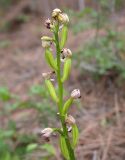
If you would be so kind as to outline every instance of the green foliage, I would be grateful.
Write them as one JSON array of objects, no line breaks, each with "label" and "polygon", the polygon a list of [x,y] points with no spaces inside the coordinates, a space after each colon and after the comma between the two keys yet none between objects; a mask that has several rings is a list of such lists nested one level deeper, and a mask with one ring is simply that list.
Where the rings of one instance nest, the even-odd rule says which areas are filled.
[{"label": "green foliage", "polygon": [[31,143],[30,145],[29,143],[26,149],[27,152],[31,152],[37,148],[38,146],[38,144],[36,143]]},{"label": "green foliage", "polygon": [[0,8],[4,7],[5,8],[6,8],[11,5],[12,1],[13,0],[0,0]]},{"label": "green foliage", "polygon": [[0,128],[0,153],[1,157],[0,155],[1,160],[11,160],[15,159],[16,160],[20,160],[19,156],[18,156],[13,152],[11,147],[8,142],[8,141],[12,141],[11,140],[14,136],[15,135],[15,131],[11,129],[12,130],[1,130]]},{"label": "green foliage", "polygon": [[11,41],[9,40],[3,40],[1,41],[0,42],[0,48],[7,48],[11,45]]},{"label": "green foliage", "polygon": [[[31,134],[29,135],[25,133],[19,133],[16,129],[17,127],[15,122],[10,119],[9,118],[8,125],[5,129],[0,129],[0,159],[3,160],[21,160],[23,156],[27,158],[30,154],[35,153],[41,149],[45,152],[46,152],[46,154],[43,158],[41,154],[42,159],[44,159],[49,160],[55,153],[54,147],[51,145],[40,145],[37,141],[37,137]],[[46,91],[46,89],[44,85],[34,85],[29,89],[29,93],[27,93],[28,96],[26,100],[22,100],[22,98],[14,95],[5,87],[0,87],[0,98],[2,101],[3,106],[0,113],[3,116],[7,116],[7,118],[10,117],[11,112],[12,112],[18,109],[24,108],[32,108],[37,110],[39,114],[38,113],[38,118],[42,125],[47,125],[49,122],[49,118],[51,118],[51,123],[53,117],[56,113],[55,108],[51,107],[51,103],[48,99],[49,94]],[[41,158],[37,159],[40,160]]]},{"label": "green foliage", "polygon": [[48,98],[49,97],[49,93],[47,92],[46,91],[46,87],[43,85],[33,85],[30,89],[30,93],[31,97],[33,95],[39,96],[44,98]]},{"label": "green foliage", "polygon": [[45,150],[51,155],[55,156],[56,154],[55,148],[50,144],[46,143],[42,145],[41,148]]},{"label": "green foliage", "polygon": [[71,28],[74,34],[76,34],[87,29],[90,29],[92,25],[93,22],[91,21],[86,21],[85,23],[80,21],[78,23],[77,21],[75,25],[74,23],[71,27],[73,28]]},{"label": "green foliage", "polygon": [[125,1],[123,0],[116,0],[115,6],[117,11],[118,10],[119,12],[119,10],[124,9],[125,5]]},{"label": "green foliage", "polygon": [[[0,32],[6,32],[10,30],[12,26],[12,23],[10,21],[3,21],[0,27]],[[6,46],[5,44],[4,45],[2,44],[2,47],[1,48],[6,48],[4,46]],[[2,42],[2,43],[4,43]]]},{"label": "green foliage", "polygon": [[[37,138],[39,137],[34,137],[36,136],[30,134],[30,136],[25,134],[21,134],[16,131],[17,130],[12,130],[12,127],[11,130],[5,129],[7,130],[0,130],[0,159],[3,160],[19,160],[23,159],[20,157],[27,157],[31,154],[36,152],[40,150],[38,149],[42,149],[45,154],[46,151],[46,156],[43,157],[48,159],[48,157],[51,157],[55,155],[55,150],[53,146],[49,144],[40,145],[37,141]],[[39,157],[38,160],[40,160]],[[18,146],[17,144],[18,141]],[[42,157],[42,153],[41,156]]]},{"label": "green foliage", "polygon": [[125,48],[124,46],[125,40],[121,34],[116,32],[110,31],[109,30],[105,36],[100,36],[95,42],[95,39],[88,43],[86,43],[85,47],[79,50],[75,57],[79,63],[78,66],[79,64],[81,68],[86,70],[97,74],[102,75],[106,74],[107,72],[111,70],[115,70],[120,76],[124,76],[125,75],[124,62],[124,56]]},{"label": "green foliage", "polygon": [[10,92],[9,91],[6,87],[0,87],[0,100],[5,101],[6,101],[10,100],[11,96]]},{"label": "green foliage", "polygon": [[23,13],[21,14],[18,16],[17,16],[16,20],[20,22],[20,23],[24,23],[28,21],[29,21],[30,17],[27,15]]},{"label": "green foliage", "polygon": [[74,34],[76,34],[87,29],[89,29],[95,26],[95,24],[97,20],[98,12],[95,10],[91,8],[87,7],[83,10],[78,12],[77,13],[72,10],[66,11],[69,12],[70,18],[74,20],[72,21],[70,26]]}]

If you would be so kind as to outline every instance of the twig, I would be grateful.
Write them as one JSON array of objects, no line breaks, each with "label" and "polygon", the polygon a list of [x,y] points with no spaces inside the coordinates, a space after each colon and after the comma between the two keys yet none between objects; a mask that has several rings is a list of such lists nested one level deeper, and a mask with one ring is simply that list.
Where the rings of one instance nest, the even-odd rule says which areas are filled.
[{"label": "twig", "polygon": [[118,101],[118,95],[116,93],[114,96],[115,110],[117,123],[118,127],[122,127],[121,126],[120,114],[119,111],[120,111]]},{"label": "twig", "polygon": [[107,158],[108,152],[111,144],[112,136],[112,130],[111,130],[108,137],[107,141],[107,145],[103,153],[102,160],[106,160]]}]

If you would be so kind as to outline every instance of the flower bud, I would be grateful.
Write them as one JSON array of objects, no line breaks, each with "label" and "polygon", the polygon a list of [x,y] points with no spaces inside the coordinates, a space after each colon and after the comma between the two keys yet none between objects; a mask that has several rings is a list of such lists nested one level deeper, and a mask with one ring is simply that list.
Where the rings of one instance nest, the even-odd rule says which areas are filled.
[{"label": "flower bud", "polygon": [[72,56],[72,53],[70,49],[65,48],[63,49],[62,49],[61,53],[62,59],[69,58],[73,57]]},{"label": "flower bud", "polygon": [[58,16],[59,23],[60,22],[63,24],[68,24],[69,22],[69,18],[67,14],[63,13],[61,15],[61,12]]},{"label": "flower bud", "polygon": [[61,13],[63,12],[59,9],[57,8],[53,10],[52,14],[52,18],[57,18],[60,13]]},{"label": "flower bud", "polygon": [[51,46],[53,39],[50,37],[44,36],[41,38],[42,42],[42,46],[43,48],[47,48]]},{"label": "flower bud", "polygon": [[74,125],[76,122],[76,121],[73,116],[69,115],[68,116],[65,121],[66,123],[70,125]]},{"label": "flower bud", "polygon": [[71,98],[75,99],[80,98],[81,98],[81,94],[79,89],[74,89],[71,93]]},{"label": "flower bud", "polygon": [[49,71],[51,72],[42,73],[42,77],[45,79],[49,79],[52,80],[54,78],[52,76],[54,75],[55,71]]},{"label": "flower bud", "polygon": [[51,135],[53,131],[53,129],[51,128],[46,128],[42,130],[41,133],[44,138],[49,138]]}]

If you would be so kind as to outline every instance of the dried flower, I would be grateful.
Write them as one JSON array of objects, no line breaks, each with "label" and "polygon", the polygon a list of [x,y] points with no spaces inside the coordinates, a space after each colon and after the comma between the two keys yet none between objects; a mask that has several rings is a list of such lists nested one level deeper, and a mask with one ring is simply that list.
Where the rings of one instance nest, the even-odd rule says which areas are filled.
[{"label": "dried flower", "polygon": [[71,98],[75,99],[80,98],[81,98],[81,94],[79,89],[74,89],[71,93]]},{"label": "dried flower", "polygon": [[44,138],[49,138],[51,135],[53,131],[53,129],[51,128],[46,128],[42,130],[41,133]]},{"label": "dried flower", "polygon": [[47,29],[51,29],[51,21],[52,20],[48,19],[46,20],[45,21],[45,25]]},{"label": "dried flower", "polygon": [[56,71],[49,71],[51,72],[42,73],[43,78],[46,79],[50,79],[52,82],[54,80],[53,76],[55,72]]},{"label": "dried flower", "polygon": [[57,8],[53,10],[52,14],[52,18],[57,18],[60,13],[61,13],[63,12],[59,9]]},{"label": "dried flower", "polygon": [[41,39],[42,41],[42,46],[43,48],[47,48],[51,46],[53,39],[52,38],[47,36],[43,36]]},{"label": "dried flower", "polygon": [[63,49],[62,49],[61,53],[62,59],[69,58],[72,56],[72,53],[70,49],[65,48]]},{"label": "dried flower", "polygon": [[69,115],[65,118],[67,119],[65,120],[67,124],[72,125],[74,125],[76,122],[75,118],[73,116]]},{"label": "dried flower", "polygon": [[62,24],[66,24],[69,23],[69,19],[68,15],[64,13],[60,13],[58,16],[59,23],[60,21]]}]

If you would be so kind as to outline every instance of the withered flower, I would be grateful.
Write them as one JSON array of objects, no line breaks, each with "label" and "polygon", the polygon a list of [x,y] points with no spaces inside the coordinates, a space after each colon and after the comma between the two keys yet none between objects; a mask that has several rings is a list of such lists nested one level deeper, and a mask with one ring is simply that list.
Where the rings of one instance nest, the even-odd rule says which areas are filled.
[{"label": "withered flower", "polygon": [[75,118],[73,117],[74,116],[68,115],[66,118],[65,122],[70,125],[74,125],[76,122]]}]

